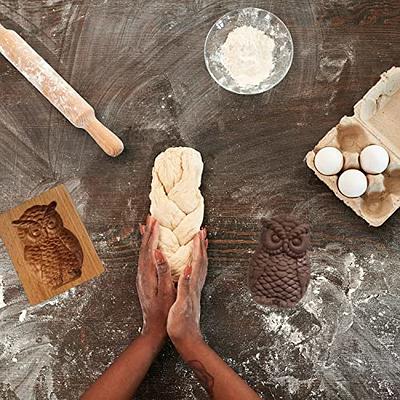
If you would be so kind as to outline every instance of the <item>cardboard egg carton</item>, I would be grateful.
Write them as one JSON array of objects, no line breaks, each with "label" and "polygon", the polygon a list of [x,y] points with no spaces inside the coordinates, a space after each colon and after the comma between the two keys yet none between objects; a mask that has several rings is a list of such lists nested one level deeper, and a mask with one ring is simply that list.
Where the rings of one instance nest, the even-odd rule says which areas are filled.
[{"label": "cardboard egg carton", "polygon": [[[329,131],[322,139],[313,150],[306,155],[306,163],[315,173],[335,194],[341,200],[371,225],[375,227],[381,226],[400,206],[400,68],[394,67],[388,71],[382,74],[378,83],[369,90],[363,98],[354,106],[354,115],[350,117],[343,117],[338,125]],[[315,155],[321,148],[329,146],[335,147],[342,151],[345,160],[343,169],[355,168],[360,169],[359,160],[359,155],[362,149],[371,144],[376,144],[382,146],[389,152],[390,162],[386,171],[378,175],[367,175],[369,185],[367,191],[361,198],[349,198],[342,195],[337,186],[338,175],[330,176],[324,176],[317,171],[314,164]]]}]

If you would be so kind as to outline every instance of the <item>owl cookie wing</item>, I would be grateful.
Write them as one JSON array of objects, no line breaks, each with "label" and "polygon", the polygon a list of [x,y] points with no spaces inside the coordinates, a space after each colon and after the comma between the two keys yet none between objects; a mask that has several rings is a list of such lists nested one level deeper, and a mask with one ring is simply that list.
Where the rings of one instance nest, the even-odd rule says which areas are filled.
[{"label": "owl cookie wing", "polygon": [[74,254],[80,267],[82,266],[83,262],[83,252],[80,244],[78,240],[72,232],[67,229],[65,229],[63,234],[59,237],[64,246],[73,254]]},{"label": "owl cookie wing", "polygon": [[250,261],[250,265],[248,277],[250,287],[253,289],[260,278],[264,273],[266,268],[267,260],[268,255],[263,253],[263,249],[260,245],[256,250],[252,257]]},{"label": "owl cookie wing", "polygon": [[305,257],[298,259],[297,262],[298,266],[297,271],[298,279],[300,284],[302,297],[305,293],[309,284],[310,280],[310,266],[308,258],[305,255]]},{"label": "owl cookie wing", "polygon": [[38,247],[32,246],[25,246],[24,251],[24,258],[27,263],[34,269],[34,273],[38,274],[40,275],[42,267],[43,261],[42,257],[42,253]]}]

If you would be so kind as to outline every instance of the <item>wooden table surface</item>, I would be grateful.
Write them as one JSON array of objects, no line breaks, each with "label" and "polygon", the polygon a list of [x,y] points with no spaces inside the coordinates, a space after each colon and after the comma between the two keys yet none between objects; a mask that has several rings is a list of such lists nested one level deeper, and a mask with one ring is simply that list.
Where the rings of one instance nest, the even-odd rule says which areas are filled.
[{"label": "wooden table surface", "polygon": [[[101,276],[42,305],[30,307],[4,247],[0,244],[0,399],[76,399],[136,336],[142,320],[134,284],[138,253],[138,223],[144,219],[149,207],[148,194],[154,157],[168,146],[185,145],[200,150],[206,164],[202,190],[206,201],[206,223],[210,232],[210,270],[203,297],[202,324],[204,335],[213,348],[266,399],[400,399],[400,268],[398,259],[400,227],[398,212],[380,229],[371,228],[340,201],[304,166],[303,157],[344,114],[351,115],[353,106],[377,80],[380,73],[400,63],[400,9],[399,0],[290,0],[286,1],[142,0],[0,0],[0,23],[17,31],[95,107],[101,120],[124,140],[127,150],[117,159],[108,158],[85,133],[71,126],[4,58],[0,56],[0,211],[4,211],[60,183],[66,183],[107,271]],[[205,36],[216,19],[229,10],[250,5],[268,9],[283,19],[293,34],[295,53],[293,66],[285,80],[276,88],[262,95],[246,97],[231,94],[218,87],[207,73],[202,53]],[[257,243],[260,217],[289,211],[310,222],[313,230],[312,283],[304,302],[292,311],[279,311],[254,304],[246,286],[248,260]],[[166,347],[151,369],[136,398],[172,400],[206,399],[204,392],[170,345]]]}]

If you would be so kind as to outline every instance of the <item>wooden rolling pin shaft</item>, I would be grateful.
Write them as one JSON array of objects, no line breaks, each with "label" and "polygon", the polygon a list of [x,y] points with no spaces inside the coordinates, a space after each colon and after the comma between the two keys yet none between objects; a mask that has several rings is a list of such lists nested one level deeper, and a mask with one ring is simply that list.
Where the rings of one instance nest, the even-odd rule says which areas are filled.
[{"label": "wooden rolling pin shaft", "polygon": [[123,151],[124,146],[121,140],[112,132],[97,120],[94,109],[35,51],[14,31],[5,29],[0,23],[0,51],[32,84],[76,127],[86,130],[103,150],[109,155],[114,157],[119,155]]}]

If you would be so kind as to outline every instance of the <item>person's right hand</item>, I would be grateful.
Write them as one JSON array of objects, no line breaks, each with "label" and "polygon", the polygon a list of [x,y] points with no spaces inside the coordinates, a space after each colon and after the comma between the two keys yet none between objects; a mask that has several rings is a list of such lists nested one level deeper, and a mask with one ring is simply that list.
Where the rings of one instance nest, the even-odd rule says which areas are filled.
[{"label": "person's right hand", "polygon": [[193,243],[192,264],[185,269],[178,282],[177,299],[170,309],[167,321],[167,332],[175,347],[184,361],[192,370],[209,395],[209,399],[221,400],[226,399],[239,400],[260,400],[259,396],[216,354],[203,339],[200,329],[200,300],[207,273],[207,252],[208,242],[206,238],[206,230],[203,230],[195,236]]},{"label": "person's right hand", "polygon": [[177,292],[177,299],[170,309],[167,322],[167,331],[170,338],[175,345],[179,344],[188,340],[202,339],[200,328],[200,304],[201,294],[206,278],[208,261],[207,254],[208,242],[206,229],[202,229],[193,239],[192,263],[184,269],[184,273],[179,277]]}]

